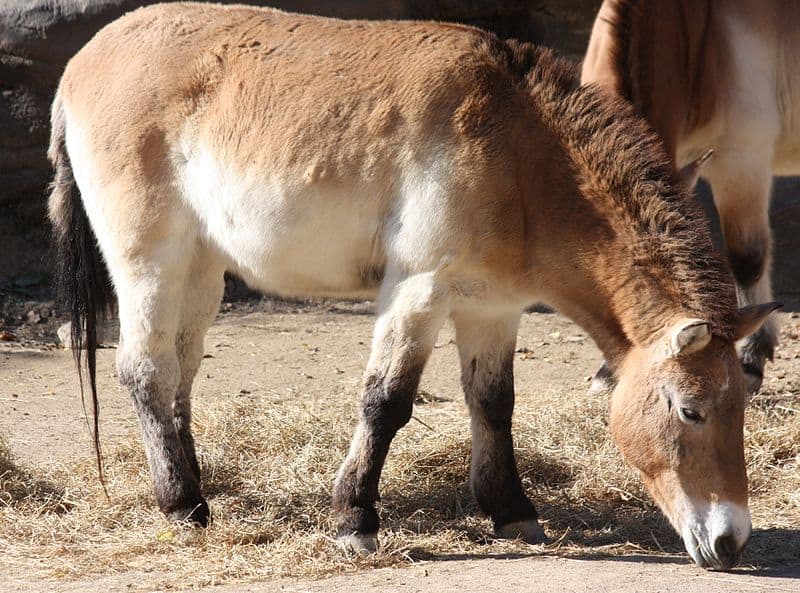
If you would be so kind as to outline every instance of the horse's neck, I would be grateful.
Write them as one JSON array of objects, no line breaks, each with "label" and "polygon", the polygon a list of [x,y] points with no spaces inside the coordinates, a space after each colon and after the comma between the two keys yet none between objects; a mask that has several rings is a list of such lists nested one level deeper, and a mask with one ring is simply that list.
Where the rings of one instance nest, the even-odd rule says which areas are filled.
[{"label": "horse's neck", "polygon": [[669,293],[657,279],[666,272],[658,269],[643,269],[633,264],[635,255],[628,239],[602,230],[605,226],[601,215],[581,212],[572,218],[574,227],[569,231],[569,237],[547,252],[548,282],[547,298],[553,306],[583,327],[592,337],[613,367],[626,356],[632,345],[644,345],[651,342],[677,317],[686,316],[679,296]]},{"label": "horse's neck", "polygon": [[516,178],[525,205],[528,248],[533,257],[532,288],[544,290],[543,297],[587,329],[609,358],[618,359],[633,345],[649,345],[676,317],[708,317],[713,327],[726,331],[732,309],[735,314],[735,296],[731,279],[721,259],[715,254],[702,212],[670,175],[668,163],[655,136],[631,114],[630,125],[625,128],[606,111],[593,90],[570,97],[569,110],[581,115],[573,128],[567,127],[558,100],[559,91],[543,87],[534,89],[533,97],[538,104],[531,121],[520,127],[518,157],[520,164],[536,163],[542,166],[520,166]]}]

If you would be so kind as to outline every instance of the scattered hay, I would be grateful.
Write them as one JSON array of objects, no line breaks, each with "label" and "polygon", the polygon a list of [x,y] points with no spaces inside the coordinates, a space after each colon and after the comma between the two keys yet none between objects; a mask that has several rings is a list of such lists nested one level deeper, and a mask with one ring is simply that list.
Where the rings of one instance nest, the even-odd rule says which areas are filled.
[{"label": "scattered hay", "polygon": [[[624,464],[609,437],[606,424],[606,402],[576,389],[521,395],[515,418],[515,435],[522,481],[537,505],[553,544],[539,547],[492,539],[490,521],[480,517],[465,482],[470,450],[466,410],[458,399],[429,393],[415,409],[415,418],[396,438],[381,484],[383,497],[381,551],[373,556],[346,556],[334,545],[329,495],[336,470],[345,454],[355,420],[356,388],[321,401],[311,398],[245,394],[211,402],[198,398],[195,421],[206,493],[216,520],[207,530],[179,529],[167,523],[157,511],[138,434],[132,434],[115,448],[107,447],[106,464],[110,500],[105,499],[90,461],[42,470],[18,468],[0,442],[0,539],[5,560],[43,578],[72,578],[129,571],[168,572],[165,587],[183,587],[288,576],[316,577],[373,567],[398,566],[421,560],[461,557],[557,555],[682,554],[682,543],[645,493],[636,475]],[[800,557],[800,539],[795,528],[800,522],[800,413],[789,397],[768,390],[752,401],[746,427],[747,453],[752,489],[751,507],[757,531],[745,556],[745,563],[758,564]]]}]

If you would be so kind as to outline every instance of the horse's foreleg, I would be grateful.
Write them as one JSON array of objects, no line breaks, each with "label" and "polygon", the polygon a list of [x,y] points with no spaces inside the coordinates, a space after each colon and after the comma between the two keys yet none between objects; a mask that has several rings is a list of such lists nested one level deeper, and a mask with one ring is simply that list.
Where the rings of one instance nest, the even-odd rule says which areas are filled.
[{"label": "horse's foreleg", "polygon": [[191,429],[191,390],[193,381],[202,360],[205,333],[218,312],[224,288],[224,268],[207,249],[199,249],[186,280],[181,313],[181,320],[176,342],[181,375],[173,407],[174,415],[174,425],[183,447],[184,453],[196,479],[200,484],[200,470],[195,451],[195,444]]},{"label": "horse's foreleg", "polygon": [[519,319],[518,314],[501,318],[492,318],[483,313],[454,315],[461,366],[461,379],[471,417],[472,441],[472,456],[470,474],[471,488],[482,511],[492,518],[496,533],[502,537],[513,538],[519,537],[531,543],[541,543],[547,538],[538,522],[536,509],[524,492],[515,462],[511,428],[514,402],[513,358]]},{"label": "horse's foreleg", "polygon": [[[721,152],[712,159],[709,178],[725,241],[728,259],[736,281],[739,302],[742,306],[772,301],[770,274],[772,241],[769,223],[769,206],[772,182],[769,154],[758,154],[756,150],[740,155]],[[738,346],[742,363],[751,393],[757,391],[761,386],[765,361],[772,360],[778,333],[777,324],[773,315],[757,333],[743,340]]]},{"label": "horse's foreleg", "polygon": [[187,520],[203,526],[209,521],[209,509],[201,494],[200,486],[176,429],[174,407],[177,390],[181,382],[181,369],[176,342],[182,303],[188,256],[185,244],[166,247],[157,251],[170,257],[153,256],[144,261],[138,260],[112,266],[119,300],[120,346],[116,357],[120,382],[128,388],[140,421],[145,451],[153,480],[156,499],[163,513],[174,520]]},{"label": "horse's foreleg", "polygon": [[376,324],[370,360],[367,368],[359,421],[347,457],[340,469],[334,486],[333,501],[338,536],[343,545],[350,548],[372,550],[376,549],[379,520],[375,504],[379,499],[378,488],[380,476],[391,442],[397,431],[409,421],[419,380],[439,330],[448,313],[448,295],[437,284],[431,273],[411,277],[398,284],[386,284],[383,291],[390,302],[380,315]]}]

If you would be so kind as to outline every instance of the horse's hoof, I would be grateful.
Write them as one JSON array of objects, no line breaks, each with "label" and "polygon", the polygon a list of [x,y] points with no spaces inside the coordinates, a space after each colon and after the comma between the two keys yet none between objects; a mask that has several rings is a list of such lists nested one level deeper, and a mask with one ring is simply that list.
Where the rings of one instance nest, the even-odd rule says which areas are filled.
[{"label": "horse's hoof", "polygon": [[186,523],[194,527],[199,527],[203,528],[207,527],[211,519],[209,507],[205,500],[202,500],[194,506],[176,510],[168,513],[168,518],[174,522],[179,523]]},{"label": "horse's hoof", "polygon": [[746,386],[747,390],[750,395],[754,395],[757,394],[761,387],[763,382],[763,374],[745,371],[744,376],[745,374]]},{"label": "horse's hoof", "polygon": [[513,522],[496,528],[496,533],[500,538],[509,539],[520,539],[530,544],[543,544],[548,543],[549,539],[536,519]]},{"label": "horse's hoof", "polygon": [[616,386],[617,381],[613,373],[605,362],[604,362],[592,379],[589,389],[589,395],[594,396],[605,396],[611,393]]},{"label": "horse's hoof", "polygon": [[337,537],[337,544],[346,552],[360,554],[369,554],[377,552],[377,534],[365,534],[354,532],[356,533],[340,533]]},{"label": "horse's hoof", "polygon": [[764,381],[764,369],[757,366],[758,365],[745,363],[741,365],[744,372],[744,379],[747,385],[747,392],[751,395],[755,395],[761,387],[761,385]]}]

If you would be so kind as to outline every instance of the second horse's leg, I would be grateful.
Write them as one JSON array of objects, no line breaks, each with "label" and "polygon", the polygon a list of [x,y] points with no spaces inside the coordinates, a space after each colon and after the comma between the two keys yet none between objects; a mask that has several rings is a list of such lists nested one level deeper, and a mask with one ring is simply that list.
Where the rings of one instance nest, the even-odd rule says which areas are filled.
[{"label": "second horse's leg", "polygon": [[[769,220],[769,207],[772,179],[770,164],[771,152],[766,150],[764,154],[749,151],[743,154],[721,150],[712,159],[709,174],[715,204],[719,213],[728,259],[736,281],[739,304],[743,306],[758,304],[772,301],[770,274],[772,241]],[[738,346],[750,393],[756,393],[761,386],[766,359],[771,361],[778,338],[778,327],[774,315],[755,334],[741,341]]]}]

